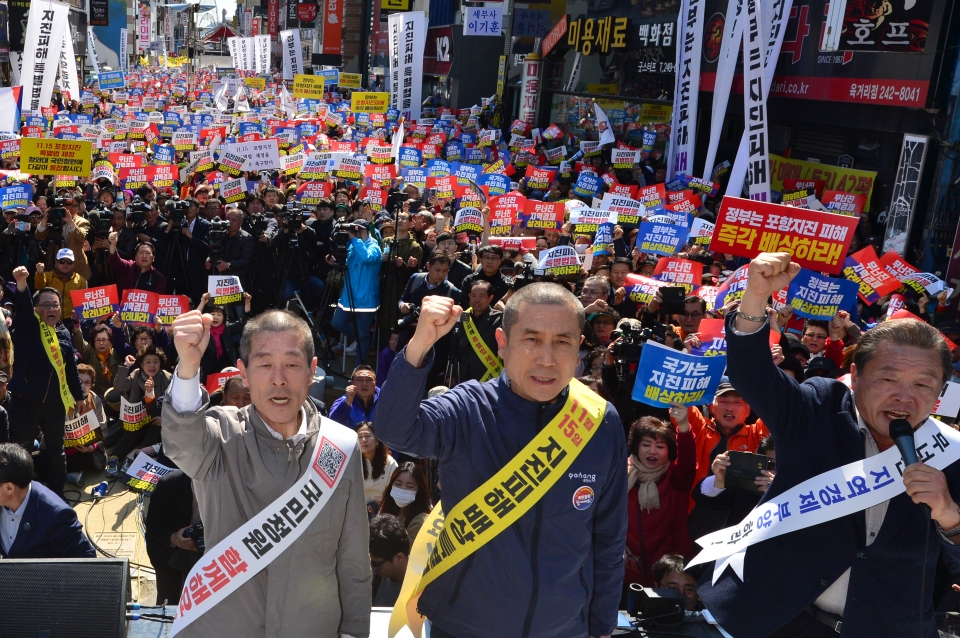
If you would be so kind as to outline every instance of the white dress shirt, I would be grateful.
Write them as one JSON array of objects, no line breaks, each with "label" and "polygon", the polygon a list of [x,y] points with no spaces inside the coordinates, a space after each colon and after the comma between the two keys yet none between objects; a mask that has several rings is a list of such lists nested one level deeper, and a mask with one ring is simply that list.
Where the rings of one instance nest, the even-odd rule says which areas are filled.
[{"label": "white dress shirt", "polygon": [[5,554],[9,554],[10,550],[16,539],[22,518],[28,503],[32,488],[32,484],[28,486],[26,495],[23,501],[17,510],[13,511],[6,507],[0,508],[0,544],[3,548]]}]

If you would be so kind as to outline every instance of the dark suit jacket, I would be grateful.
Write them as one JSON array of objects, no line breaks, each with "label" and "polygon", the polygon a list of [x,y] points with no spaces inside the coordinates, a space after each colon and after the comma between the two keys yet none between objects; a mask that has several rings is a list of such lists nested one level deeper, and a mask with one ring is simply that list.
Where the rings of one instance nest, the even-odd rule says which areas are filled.
[{"label": "dark suit jacket", "polygon": [[160,479],[150,499],[150,504],[145,523],[147,545],[154,545],[170,550],[170,538],[173,533],[191,524],[193,513],[193,495],[190,477],[181,471],[177,470]]},{"label": "dark suit jacket", "polygon": [[[757,543],[746,551],[743,582],[729,569],[711,586],[712,570],[708,570],[699,584],[699,595],[724,629],[738,638],[759,638],[769,634],[798,616],[838,578],[852,566],[842,629],[843,637],[904,636],[917,634],[920,579],[925,532],[932,534],[926,569],[925,636],[936,636],[933,619],[932,593],[937,559],[941,550],[960,557],[960,548],[943,540],[927,521],[924,512],[904,493],[890,500],[884,521],[872,545],[866,546],[865,511]],[[769,325],[749,336],[735,335],[732,313],[726,325],[728,344],[728,373],[732,383],[767,425],[775,438],[778,474],[762,503],[821,473],[865,458],[863,435],[858,428],[853,395],[843,383],[818,377],[799,385],[774,366],[769,349]],[[960,463],[944,470],[952,495],[960,501]]]},{"label": "dark suit jacket", "polygon": [[0,546],[0,555],[4,558],[26,559],[33,558],[96,558],[96,553],[92,545],[84,535],[76,514],[63,500],[38,482],[33,482],[17,535],[7,555]]}]

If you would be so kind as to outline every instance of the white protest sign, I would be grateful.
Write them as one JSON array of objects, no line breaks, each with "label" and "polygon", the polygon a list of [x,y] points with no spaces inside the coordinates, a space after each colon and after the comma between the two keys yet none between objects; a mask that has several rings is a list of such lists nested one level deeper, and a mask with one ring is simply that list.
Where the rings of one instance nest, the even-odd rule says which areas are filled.
[{"label": "white protest sign", "polygon": [[224,305],[241,302],[243,301],[243,290],[238,276],[212,275],[208,277],[208,292],[214,305]]}]

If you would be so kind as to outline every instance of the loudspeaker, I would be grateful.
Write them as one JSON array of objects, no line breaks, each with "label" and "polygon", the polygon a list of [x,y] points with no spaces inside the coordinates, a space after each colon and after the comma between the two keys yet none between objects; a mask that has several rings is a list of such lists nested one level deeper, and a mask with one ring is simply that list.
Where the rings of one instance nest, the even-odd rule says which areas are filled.
[{"label": "loudspeaker", "polygon": [[6,638],[35,638],[42,636],[53,638],[125,638],[127,634],[126,605],[129,595],[129,568],[127,559],[0,559],[0,634]]}]

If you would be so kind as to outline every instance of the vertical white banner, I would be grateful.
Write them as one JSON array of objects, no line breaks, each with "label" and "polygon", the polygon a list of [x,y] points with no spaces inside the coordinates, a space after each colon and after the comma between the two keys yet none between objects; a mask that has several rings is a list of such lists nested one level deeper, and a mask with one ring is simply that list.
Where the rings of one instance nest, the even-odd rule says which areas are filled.
[{"label": "vertical white banner", "polygon": [[679,174],[692,175],[694,155],[696,143],[696,127],[698,103],[705,0],[682,0],[678,21],[677,36],[677,56],[676,77],[668,167],[668,181]]},{"label": "vertical white banner", "polygon": [[69,6],[52,0],[35,0],[30,4],[25,41],[30,49],[24,55],[21,76],[23,90],[21,103],[23,110],[37,112],[43,107],[49,106],[50,102],[64,36],[67,30]]},{"label": "vertical white banner", "polygon": [[293,80],[295,75],[303,73],[302,51],[300,39],[299,29],[279,31],[279,40],[282,48],[283,62],[283,80]]},{"label": "vertical white banner", "polygon": [[703,172],[704,178],[710,180],[714,166],[725,115],[739,54],[744,22],[741,18],[744,0],[728,0],[727,10],[725,16],[723,38],[717,68],[713,98],[709,139]]},{"label": "vertical white banner", "polygon": [[748,195],[750,199],[761,201],[770,201],[770,187],[768,153],[768,134],[766,112],[766,92],[763,85],[763,67],[765,48],[765,37],[762,16],[763,9],[760,0],[745,0],[746,10],[744,29],[744,90],[745,132],[748,152],[747,169]]},{"label": "vertical white banner", "polygon": [[149,5],[145,3],[140,3],[138,11],[139,15],[138,20],[138,41],[137,43],[138,53],[149,51],[150,47],[151,24],[150,11]]},{"label": "vertical white banner", "polygon": [[128,32],[126,28],[122,28],[120,31],[120,44],[119,57],[121,69],[124,73],[128,73],[128,55],[127,51],[128,41]]},{"label": "vertical white banner", "polygon": [[12,86],[22,86],[21,79],[21,70],[23,62],[23,53],[21,52],[9,51],[12,81]]},{"label": "vertical white banner", "polygon": [[[75,100],[80,101],[80,89],[76,65],[76,57],[74,51],[72,34],[68,31],[64,34],[61,52],[59,71],[59,85],[62,93],[66,99]],[[93,46],[91,39],[91,47]]]},{"label": "vertical white banner", "polygon": [[427,20],[424,12],[404,12],[392,14],[388,18],[390,46],[391,106],[398,109],[402,117],[409,119],[419,119],[422,99],[423,52],[426,39]]},{"label": "vertical white banner", "polygon": [[241,35],[245,37],[251,37],[252,35],[253,14],[252,9],[244,9],[241,18]]},{"label": "vertical white banner", "polygon": [[256,72],[262,74],[270,73],[271,58],[270,35],[258,35],[253,37],[256,51]]},{"label": "vertical white banner", "polygon": [[253,38],[245,38],[237,38],[238,61],[239,63],[238,69],[245,71],[254,70],[253,61]]},{"label": "vertical white banner", "polygon": [[[765,48],[763,83],[762,88],[764,97],[769,93],[782,44],[793,0],[773,0],[772,6],[768,9],[764,9],[761,16],[770,20],[763,22],[768,34],[767,44]],[[748,152],[748,131],[745,130],[731,171],[725,194],[740,197],[747,174],[749,157]]]},{"label": "vertical white banner", "polygon": [[241,38],[235,37],[229,37],[227,41],[232,63],[235,69],[240,69],[240,61],[238,51],[238,41]]},{"label": "vertical white banner", "polygon": [[540,79],[542,64],[542,57],[537,53],[531,53],[526,55],[522,64],[521,88],[520,103],[518,113],[518,119],[531,126],[536,126],[540,92]]},{"label": "vertical white banner", "polygon": [[[100,64],[96,52],[94,30],[93,26],[88,26],[87,29],[88,57],[94,73],[98,75],[101,71]],[[68,32],[66,39],[72,39]],[[70,45],[71,51],[73,48],[72,41]]]}]

